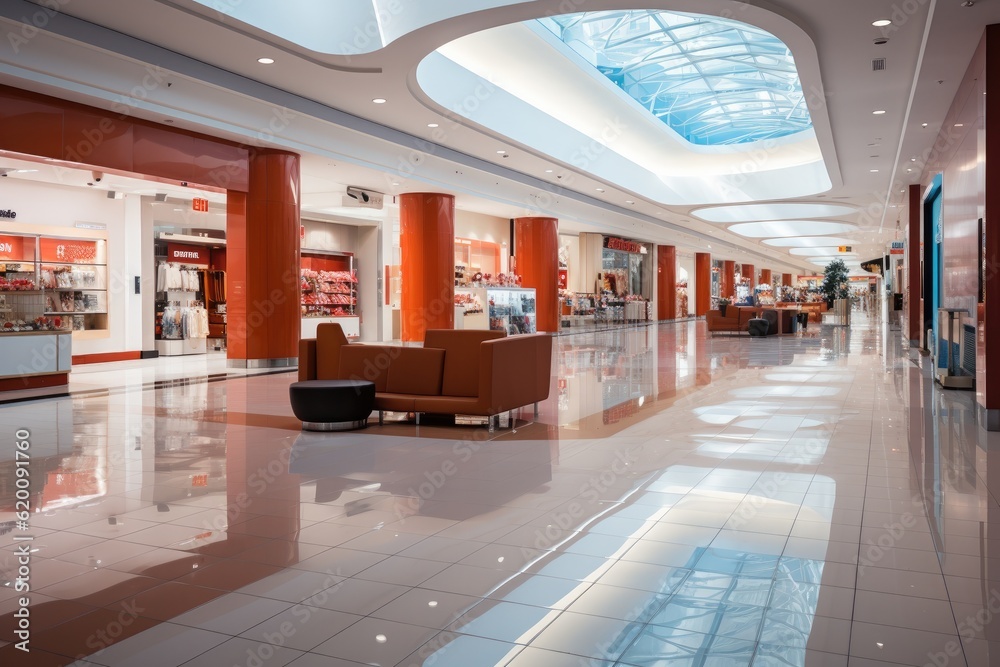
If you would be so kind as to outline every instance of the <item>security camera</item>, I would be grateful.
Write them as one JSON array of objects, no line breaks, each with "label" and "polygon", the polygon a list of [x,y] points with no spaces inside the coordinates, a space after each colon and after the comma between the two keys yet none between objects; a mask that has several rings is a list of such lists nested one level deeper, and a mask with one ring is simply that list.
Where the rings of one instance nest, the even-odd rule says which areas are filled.
[{"label": "security camera", "polygon": [[371,197],[369,193],[359,188],[349,187],[347,189],[347,195],[353,199],[357,200],[363,203],[368,203]]},{"label": "security camera", "polygon": [[104,177],[103,172],[97,171],[92,171],[92,176],[93,182],[98,183],[102,181]]},{"label": "security camera", "polygon": [[383,194],[378,192],[365,190],[358,187],[348,186],[346,190],[346,196],[344,199],[345,205],[364,207],[368,208],[381,209],[383,204]]}]

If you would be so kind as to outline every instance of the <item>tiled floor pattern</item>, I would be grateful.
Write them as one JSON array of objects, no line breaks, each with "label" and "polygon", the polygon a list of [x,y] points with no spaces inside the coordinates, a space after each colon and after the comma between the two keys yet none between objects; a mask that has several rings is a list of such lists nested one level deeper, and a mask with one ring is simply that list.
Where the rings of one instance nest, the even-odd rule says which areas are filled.
[{"label": "tiled floor pattern", "polygon": [[[595,665],[708,667],[962,665],[1000,665],[1000,625],[992,622],[1000,604],[990,528],[998,520],[996,438],[974,425],[972,394],[934,390],[920,358],[901,347],[897,334],[857,319],[850,329],[811,326],[806,335],[765,339],[706,337],[701,321],[557,338],[552,395],[538,421],[490,436],[481,428],[391,424],[345,435],[301,434],[286,405],[288,375],[271,375],[93,397],[39,401],[0,407],[0,423],[31,430],[35,503],[45,510],[33,515],[31,654],[0,646],[1,664],[316,666],[397,665],[551,667]],[[10,586],[0,589],[3,640],[11,640],[17,596]],[[9,533],[1,564],[7,584],[16,576]]]}]

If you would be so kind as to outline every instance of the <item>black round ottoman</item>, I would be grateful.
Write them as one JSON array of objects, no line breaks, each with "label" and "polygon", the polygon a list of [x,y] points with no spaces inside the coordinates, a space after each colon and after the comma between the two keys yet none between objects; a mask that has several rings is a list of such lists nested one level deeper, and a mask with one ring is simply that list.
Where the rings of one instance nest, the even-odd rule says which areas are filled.
[{"label": "black round ottoman", "polygon": [[292,383],[289,390],[291,407],[295,416],[303,422],[302,426],[303,430],[322,431],[334,431],[366,428],[368,417],[374,408],[375,386],[373,382],[357,380],[310,380]]}]

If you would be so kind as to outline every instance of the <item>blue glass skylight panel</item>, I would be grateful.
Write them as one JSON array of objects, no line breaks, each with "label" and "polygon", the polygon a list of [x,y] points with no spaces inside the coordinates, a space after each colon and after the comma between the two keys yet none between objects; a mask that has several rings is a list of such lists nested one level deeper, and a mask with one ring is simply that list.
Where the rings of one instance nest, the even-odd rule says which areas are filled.
[{"label": "blue glass skylight panel", "polygon": [[546,18],[538,21],[637,102],[693,144],[710,145],[738,144],[788,136],[813,127],[791,52],[781,40],[754,26],[723,18],[655,10],[589,12]]}]

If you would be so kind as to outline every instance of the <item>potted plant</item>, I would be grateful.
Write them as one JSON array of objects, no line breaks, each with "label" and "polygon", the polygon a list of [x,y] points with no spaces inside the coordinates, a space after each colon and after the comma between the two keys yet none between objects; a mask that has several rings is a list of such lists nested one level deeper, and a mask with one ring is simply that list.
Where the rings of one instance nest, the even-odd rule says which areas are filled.
[{"label": "potted plant", "polygon": [[728,298],[723,297],[718,300],[718,308],[721,316],[724,317],[726,316],[727,308],[731,302]]},{"label": "potted plant", "polygon": [[839,308],[837,314],[844,318],[843,324],[847,324],[846,318],[849,312],[846,302],[849,296],[848,283],[848,270],[843,260],[835,259],[826,266],[822,288],[829,309],[834,309],[835,302],[841,302],[836,304]]}]

